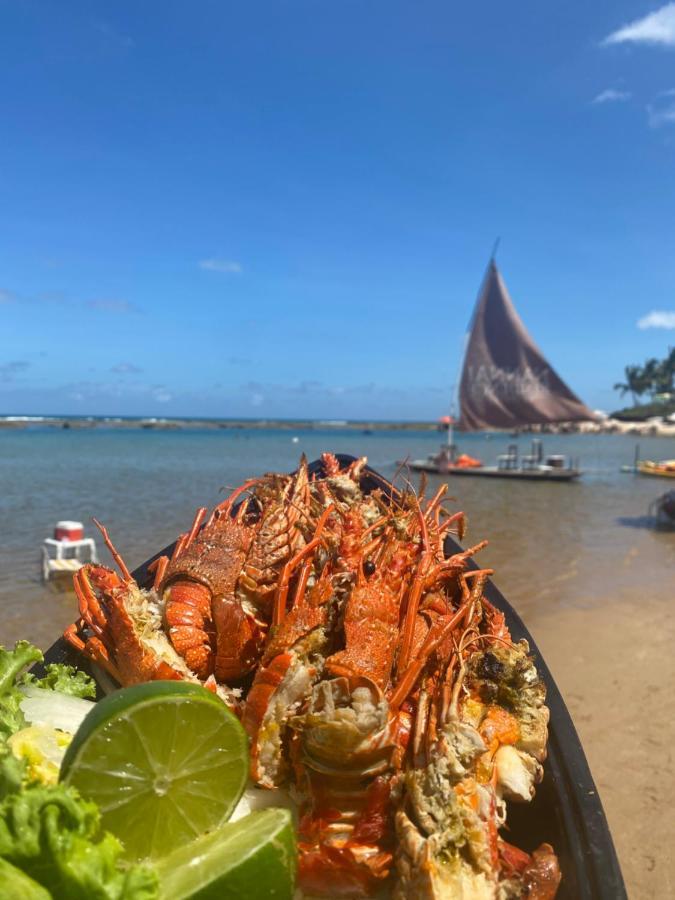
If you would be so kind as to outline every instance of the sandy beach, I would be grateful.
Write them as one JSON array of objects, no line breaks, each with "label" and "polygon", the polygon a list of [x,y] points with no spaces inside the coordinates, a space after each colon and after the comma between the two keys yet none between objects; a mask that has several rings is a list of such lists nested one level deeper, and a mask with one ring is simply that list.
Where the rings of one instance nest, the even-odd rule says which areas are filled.
[{"label": "sandy beach", "polygon": [[673,768],[673,722],[675,718],[675,659],[672,648],[675,637],[672,598],[663,597],[608,598],[606,603],[592,609],[559,609],[554,612],[528,615],[528,623],[567,703],[583,745],[606,812],[622,868],[628,894],[632,899],[673,897],[675,884],[672,868],[675,827],[672,805],[675,794],[675,774]]}]

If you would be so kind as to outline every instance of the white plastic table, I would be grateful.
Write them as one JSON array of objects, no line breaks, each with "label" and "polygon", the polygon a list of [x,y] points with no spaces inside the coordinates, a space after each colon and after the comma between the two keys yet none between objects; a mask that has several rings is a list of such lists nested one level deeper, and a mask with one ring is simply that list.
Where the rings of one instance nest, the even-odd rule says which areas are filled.
[{"label": "white plastic table", "polygon": [[97,563],[98,559],[96,544],[94,538],[83,538],[75,541],[59,540],[52,538],[46,538],[43,543],[42,551],[43,561],[43,577],[46,582],[54,574],[63,574],[72,573],[76,571],[88,562]]}]

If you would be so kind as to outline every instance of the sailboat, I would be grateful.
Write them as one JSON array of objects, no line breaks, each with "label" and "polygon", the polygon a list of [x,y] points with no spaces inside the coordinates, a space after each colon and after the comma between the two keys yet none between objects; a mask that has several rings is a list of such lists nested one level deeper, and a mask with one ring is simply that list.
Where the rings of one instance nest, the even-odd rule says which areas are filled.
[{"label": "sailboat", "polygon": [[[471,320],[459,387],[459,420],[456,427],[461,431],[504,430],[513,432],[528,426],[593,420],[596,416],[573,392],[555,371],[534,342],[517,312],[492,253]],[[533,440],[532,452],[519,458],[517,444],[510,445],[508,452],[500,455],[496,466],[485,466],[469,457],[457,457],[452,420],[449,425],[447,444],[424,460],[414,460],[408,463],[412,469],[448,474],[539,480],[570,481],[581,474],[562,454],[545,457],[540,439]]]}]

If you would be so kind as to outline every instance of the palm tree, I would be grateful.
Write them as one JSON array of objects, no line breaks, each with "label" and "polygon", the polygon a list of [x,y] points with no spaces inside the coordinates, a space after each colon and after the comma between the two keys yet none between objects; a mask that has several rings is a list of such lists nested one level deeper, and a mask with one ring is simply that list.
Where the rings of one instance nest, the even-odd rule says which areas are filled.
[{"label": "palm tree", "polygon": [[642,369],[642,374],[645,385],[645,389],[653,396],[662,390],[662,381],[664,373],[662,362],[655,358],[649,358]]},{"label": "palm tree", "polygon": [[670,392],[672,388],[672,372],[669,367],[669,361],[667,357],[659,363],[656,373],[655,380],[655,393],[666,394]]},{"label": "palm tree", "polygon": [[639,366],[625,366],[624,372],[626,380],[625,383],[615,383],[614,390],[620,391],[622,397],[627,393],[631,394],[633,402],[633,406],[637,406],[637,397],[643,394],[646,388],[644,377],[644,371]]},{"label": "palm tree", "polygon": [[666,391],[672,392],[675,388],[675,347],[669,347],[668,355],[663,364],[667,381]]}]

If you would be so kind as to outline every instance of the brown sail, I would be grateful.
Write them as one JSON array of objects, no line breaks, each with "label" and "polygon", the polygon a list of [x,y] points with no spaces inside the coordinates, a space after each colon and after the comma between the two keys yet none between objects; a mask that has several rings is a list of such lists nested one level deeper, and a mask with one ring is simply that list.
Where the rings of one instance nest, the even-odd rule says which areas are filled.
[{"label": "brown sail", "polygon": [[465,357],[459,392],[460,418],[458,425],[461,430],[508,429],[529,425],[594,419],[594,415],[560,378],[538,349],[517,313],[495,263],[491,260],[475,310]]}]

